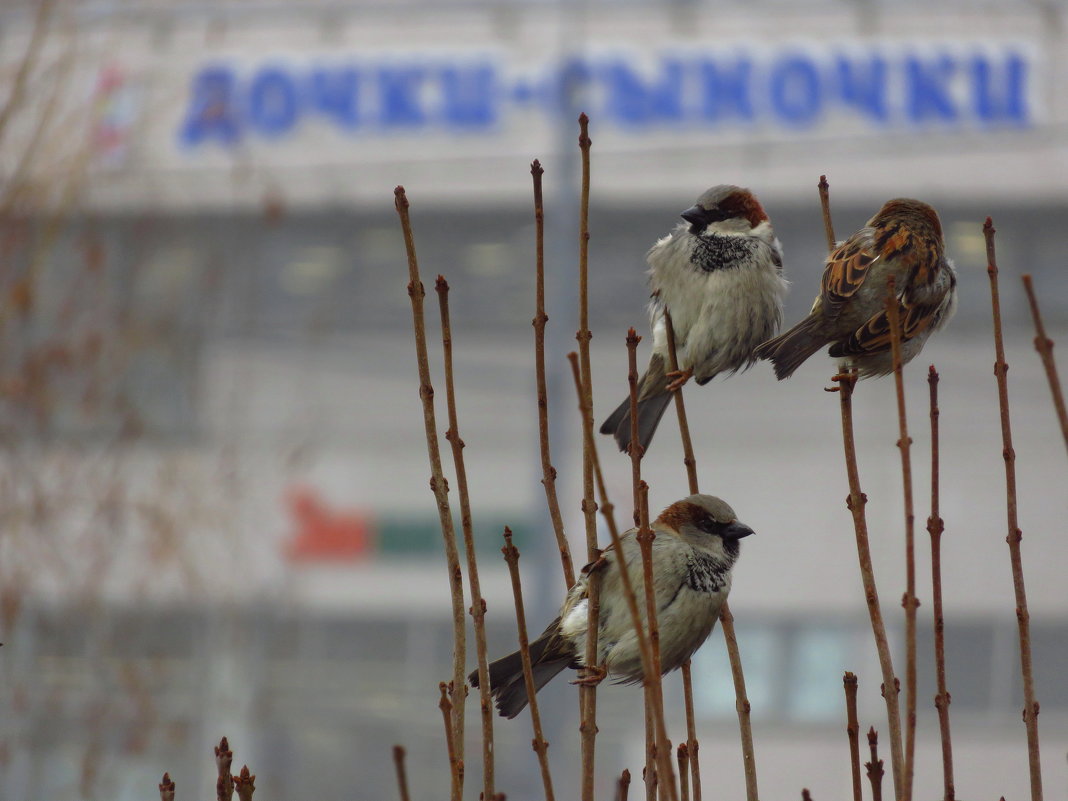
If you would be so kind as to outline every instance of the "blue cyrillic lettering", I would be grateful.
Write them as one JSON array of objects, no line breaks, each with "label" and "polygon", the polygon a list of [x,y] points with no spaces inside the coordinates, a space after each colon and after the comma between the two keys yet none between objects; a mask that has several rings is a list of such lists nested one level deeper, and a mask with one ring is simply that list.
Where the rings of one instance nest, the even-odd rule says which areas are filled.
[{"label": "blue cyrillic lettering", "polygon": [[677,121],[682,119],[682,67],[677,61],[669,60],[663,62],[662,76],[649,83],[627,65],[617,60],[607,64],[602,73],[606,86],[606,114],[624,124],[639,126],[661,121]]},{"label": "blue cyrillic lettering", "polygon": [[711,122],[718,123],[730,117],[735,117],[748,121],[753,119],[754,113],[750,94],[752,63],[746,58],[741,58],[731,63],[703,61],[700,66],[701,94],[701,116]]},{"label": "blue cyrillic lettering", "polygon": [[497,72],[489,63],[470,66],[441,68],[440,74],[443,102],[442,111],[445,122],[452,126],[468,129],[489,128],[497,122],[499,97]]},{"label": "blue cyrillic lettering", "polygon": [[296,123],[299,109],[296,85],[290,75],[278,68],[269,67],[260,70],[254,77],[249,89],[249,106],[248,111],[250,124],[262,134],[269,137],[281,136],[290,131]]},{"label": "blue cyrillic lettering", "polygon": [[555,84],[555,90],[550,96],[558,113],[570,116],[580,110],[589,110],[584,108],[588,99],[588,85],[591,77],[589,65],[581,59],[570,59],[560,67]]},{"label": "blue cyrillic lettering", "polygon": [[1021,125],[1029,123],[1026,91],[1027,79],[1027,63],[1015,52],[1007,57],[999,73],[995,75],[995,67],[987,57],[979,55],[974,58],[971,65],[974,106],[977,117],[984,123],[997,123],[1001,122]]},{"label": "blue cyrillic lettering", "polygon": [[233,71],[226,67],[206,67],[194,78],[188,110],[179,135],[180,141],[186,146],[195,146],[207,140],[214,140],[226,145],[234,144],[240,137],[241,133],[236,113],[234,97],[236,80]]},{"label": "blue cyrillic lettering", "polygon": [[359,126],[361,122],[360,109],[360,73],[355,67],[344,67],[336,69],[321,68],[313,70],[309,82],[310,108],[322,113],[344,128],[351,129]]},{"label": "blue cyrillic lettering", "polygon": [[417,127],[425,125],[427,116],[422,104],[421,96],[425,77],[425,69],[418,66],[411,67],[392,66],[381,68],[378,73],[379,107],[380,123],[386,127]]},{"label": "blue cyrillic lettering", "polygon": [[943,55],[931,61],[923,61],[913,56],[906,60],[906,108],[908,116],[913,122],[927,122],[932,120],[953,121],[958,120],[958,113],[953,101],[949,84],[957,66],[951,57]]},{"label": "blue cyrillic lettering", "polygon": [[769,88],[771,104],[774,113],[782,120],[791,125],[800,126],[812,124],[822,111],[821,88],[820,76],[816,66],[809,58],[794,55],[781,59],[773,65],[769,79]]},{"label": "blue cyrillic lettering", "polygon": [[858,110],[874,120],[885,123],[889,117],[887,102],[887,65],[884,57],[876,56],[862,60],[843,55],[838,57],[836,67],[839,95],[845,104]]}]

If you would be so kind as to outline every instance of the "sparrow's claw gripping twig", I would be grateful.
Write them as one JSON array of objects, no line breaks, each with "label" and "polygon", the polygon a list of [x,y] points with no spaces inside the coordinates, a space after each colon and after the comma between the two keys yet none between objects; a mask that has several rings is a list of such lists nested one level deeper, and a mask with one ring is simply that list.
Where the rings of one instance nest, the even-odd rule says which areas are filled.
[{"label": "sparrow's claw gripping twig", "polygon": [[669,383],[666,388],[669,392],[674,392],[682,388],[692,376],[694,372],[692,366],[688,368],[667,372],[666,377],[675,379]]},{"label": "sparrow's claw gripping twig", "polygon": [[607,668],[604,666],[596,665],[584,667],[584,675],[572,681],[571,684],[581,686],[597,686],[607,677]]}]

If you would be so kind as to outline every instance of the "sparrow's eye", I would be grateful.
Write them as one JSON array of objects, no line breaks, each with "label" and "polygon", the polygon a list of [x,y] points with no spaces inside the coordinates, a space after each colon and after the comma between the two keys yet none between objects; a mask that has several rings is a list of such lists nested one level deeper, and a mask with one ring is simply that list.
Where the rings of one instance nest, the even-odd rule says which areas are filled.
[{"label": "sparrow's eye", "polygon": [[705,516],[698,522],[697,527],[708,534],[718,535],[722,535],[726,525],[715,520],[709,516]]},{"label": "sparrow's eye", "polygon": [[719,222],[730,218],[734,215],[730,212],[718,207],[705,211],[704,218],[707,223]]}]

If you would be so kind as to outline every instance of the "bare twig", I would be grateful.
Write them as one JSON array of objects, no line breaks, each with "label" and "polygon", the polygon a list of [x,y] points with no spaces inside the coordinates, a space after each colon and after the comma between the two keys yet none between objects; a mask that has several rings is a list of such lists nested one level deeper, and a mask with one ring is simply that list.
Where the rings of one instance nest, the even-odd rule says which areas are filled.
[{"label": "bare twig", "polygon": [[[634,522],[638,529],[636,537],[642,557],[646,620],[648,635],[647,652],[642,658],[644,675],[647,746],[646,776],[647,798],[651,798],[654,786],[658,786],[672,799],[677,797],[664,718],[660,640],[653,573],[652,543],[656,536],[649,524],[647,485],[641,478],[641,461],[644,450],[639,442],[637,405],[638,393],[638,377],[636,350],[640,339],[631,327],[627,336],[631,432],[630,453],[632,468],[632,488],[634,500]],[[640,620],[634,619],[636,633],[641,630]]]},{"label": "bare twig", "polygon": [[501,549],[508,567],[512,585],[515,605],[519,647],[533,730],[532,747],[538,758],[546,801],[553,801],[554,794],[547,753],[549,743],[544,738],[541,723],[540,713],[536,698],[536,688],[533,676],[521,583],[521,578],[518,566],[519,552],[513,543],[511,530],[505,526],[504,533],[505,546]]},{"label": "bare twig", "polygon": [[944,801],[954,801],[955,795],[949,712],[951,698],[946,684],[944,626],[942,596],[940,544],[944,526],[939,509],[939,412],[937,394],[939,377],[933,365],[929,369],[931,440],[932,465],[931,470],[931,513],[926,524],[931,540],[932,564],[932,599],[934,623],[934,644],[937,687],[935,705],[938,712],[944,777]]},{"label": "bare twig", "polygon": [[829,202],[829,186],[825,175],[821,175],[818,185],[818,190],[821,203],[823,222],[829,252],[834,251],[836,243],[834,235]]},{"label": "bare twig", "polygon": [[230,771],[233,755],[232,751],[229,746],[228,740],[224,735],[218,746],[214,747],[215,758],[217,769],[217,801],[231,801],[233,793],[233,783]]},{"label": "bare twig", "polygon": [[1034,344],[1043,364],[1051,390],[1053,402],[1066,446],[1068,448],[1068,415],[1055,361],[1053,355],[1054,342],[1047,336],[1033,287],[1032,279],[1029,274],[1024,274],[1022,279],[1028,298],[1032,316],[1036,330]]},{"label": "bare twig", "polygon": [[701,780],[699,758],[699,743],[696,733],[696,719],[694,707],[691,660],[687,659],[681,666],[687,736],[687,751],[690,774],[690,782],[692,786],[692,797],[694,801],[701,801]]},{"label": "bare twig", "polygon": [[174,801],[175,795],[175,782],[170,778],[169,773],[165,772],[162,777],[161,783],[158,785],[161,801]]},{"label": "bare twig", "polygon": [[531,165],[534,200],[536,239],[536,313],[532,322],[535,333],[535,366],[540,447],[543,476],[542,480],[549,512],[557,542],[566,586],[570,589],[575,580],[572,558],[562,519],[555,483],[557,473],[551,462],[550,453],[547,391],[545,365],[545,326],[548,318],[545,312],[544,271],[544,214],[542,184],[543,170],[538,160],[534,160]]},{"label": "bare twig", "polygon": [[625,769],[622,772],[617,784],[617,792],[616,797],[617,801],[627,801],[629,793],[629,789],[631,781],[631,775],[629,770]]},{"label": "bare twig", "polygon": [[[579,140],[582,166],[580,212],[579,263],[579,329],[576,335],[579,345],[580,369],[584,396],[582,421],[583,445],[583,491],[582,510],[584,515],[588,563],[593,564],[599,557],[596,532],[596,516],[597,506],[594,495],[593,463],[589,443],[593,441],[592,394],[592,380],[589,345],[591,335],[588,325],[588,254],[589,230],[590,152],[591,141],[588,132],[588,118],[584,113],[579,116],[580,131]],[[592,801],[594,794],[596,719],[596,685],[587,681],[580,686],[581,726],[581,796],[584,801]],[[599,598],[600,578],[596,570],[589,575],[588,630],[585,660],[588,670],[595,670],[598,662],[597,643],[599,616]]]},{"label": "bare twig", "polygon": [[452,781],[453,792],[456,792],[458,788],[462,789],[463,765],[457,754],[454,742],[454,729],[452,725],[452,703],[450,699],[450,690],[447,682],[439,682],[440,697],[438,706],[442,714],[444,725],[447,753]]},{"label": "bare twig", "polygon": [[690,801],[689,768],[689,754],[687,743],[679,743],[677,750],[677,760],[680,789],[680,801]]},{"label": "bare twig", "polygon": [[[594,474],[600,501],[599,510],[611,535],[615,539],[619,537],[619,530],[614,517],[614,506],[611,502],[607,493],[607,488],[600,465],[597,447],[590,431],[591,440],[587,443],[593,464]],[[574,384],[578,395],[579,410],[581,415],[586,414],[585,397],[577,353],[571,351],[567,356],[571,366]]]},{"label": "bare twig", "polygon": [[470,497],[463,451],[465,444],[460,436],[455,395],[451,324],[448,300],[449,286],[444,277],[439,275],[434,286],[438,295],[442,330],[444,373],[449,426],[445,437],[451,445],[461,513],[461,527],[466,555],[471,606],[469,610],[473,619],[479,687],[482,731],[483,798],[491,798],[494,794],[493,708],[488,671],[485,624],[486,603],[481,593],[472,523]]},{"label": "bare twig", "polygon": [[810,792],[807,788],[802,788],[802,801],[812,801],[811,797]]},{"label": "bare twig", "polygon": [[[736,693],[736,710],[738,715],[747,793],[747,801],[757,801],[758,795],[755,750],[753,742],[750,709],[741,657],[729,604],[725,600],[720,615],[720,622],[726,645]],[[694,801],[701,801],[702,793],[699,760],[699,744],[697,739],[693,699],[691,664],[688,659],[682,666],[682,672],[689,755]],[[675,391],[676,410],[678,416],[690,493],[699,492],[696,464],[681,388]],[[669,312],[665,311],[665,319],[668,342],[669,365],[672,370],[678,370],[678,360],[673,326]]]},{"label": "bare twig", "polygon": [[255,782],[256,776],[250,773],[248,766],[244,765],[238,775],[232,776],[233,785],[240,801],[251,801],[255,790]]},{"label": "bare twig", "polygon": [[878,756],[878,734],[872,726],[867,735],[870,751],[870,761],[865,763],[866,772],[871,784],[873,801],[882,801],[882,780],[884,773],[883,762]]},{"label": "bare twig", "polygon": [[55,0],[40,0],[37,4],[33,30],[25,52],[20,59],[17,71],[10,85],[10,90],[6,100],[0,109],[0,143],[2,143],[11,119],[22,105],[26,95],[27,84],[43,49],[44,39],[48,29]]},{"label": "bare twig", "polygon": [[[684,464],[687,472],[690,494],[699,493],[695,456],[689,430],[683,394],[680,388],[674,392],[674,397],[684,455]],[[664,315],[668,346],[669,367],[670,371],[679,371],[679,366],[674,329],[670,311],[665,309]]]},{"label": "bare twig", "polygon": [[860,571],[883,679],[882,693],[886,702],[890,737],[892,775],[894,779],[895,797],[899,797],[902,785],[902,749],[899,705],[898,700],[900,689],[893,670],[892,659],[876,586],[864,509],[867,499],[860,487],[853,430],[851,397],[857,379],[855,372],[843,371],[834,377],[840,399],[844,450],[850,493],[847,499],[847,506],[853,517]]},{"label": "bare twig", "polygon": [[[422,401],[425,433],[432,476],[430,483],[437,505],[450,583],[454,640],[453,675],[450,690],[453,695],[452,714],[453,746],[456,756],[454,767],[459,767],[463,762],[466,639],[462,577],[454,527],[448,496],[448,486],[442,468],[433,398],[434,394],[430,376],[423,305],[425,291],[420,277],[409,213],[409,205],[403,186],[395,188],[395,205],[399,215],[406,248],[409,271],[408,293],[411,300],[419,379],[420,383],[419,394]],[[462,790],[462,770],[454,770],[452,801],[459,801]]]},{"label": "bare twig", "polygon": [[856,675],[846,670],[843,678],[847,712],[847,736],[849,745],[853,795],[854,801],[862,801],[862,785],[860,767],[859,725],[857,715],[857,695],[858,685]]},{"label": "bare twig", "polygon": [[1018,525],[1015,465],[1015,454],[1013,449],[1007,383],[1008,366],[1005,360],[1002,331],[998,277],[994,240],[995,230],[989,216],[983,226],[988,262],[988,275],[990,280],[996,360],[994,371],[997,380],[1006,480],[1007,516],[1008,530],[1007,541],[1009,548],[1018,623],[1024,698],[1025,704],[1023,715],[1027,737],[1032,801],[1041,801],[1043,795],[1037,720],[1040,706],[1036,700],[1032,667],[1029,616],[1022,564],[1021,548],[1022,532]]},{"label": "bare twig", "polygon": [[900,306],[896,296],[894,275],[888,280],[888,295],[885,306],[890,330],[891,350],[898,413],[899,435],[897,445],[900,450],[903,480],[905,526],[906,591],[902,599],[905,615],[906,660],[905,683],[906,706],[904,744],[903,781],[899,798],[903,801],[912,801],[915,746],[917,677],[916,662],[916,610],[919,604],[915,594],[915,565],[914,514],[910,449],[912,440],[908,433],[902,365],[901,344],[903,336],[900,315]]}]

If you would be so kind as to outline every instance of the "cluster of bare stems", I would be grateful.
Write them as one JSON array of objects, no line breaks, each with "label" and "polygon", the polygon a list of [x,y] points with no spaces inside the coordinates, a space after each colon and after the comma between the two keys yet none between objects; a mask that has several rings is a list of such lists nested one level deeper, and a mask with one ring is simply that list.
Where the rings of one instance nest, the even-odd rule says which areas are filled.
[{"label": "cluster of bare stems", "polygon": [[[882,694],[886,701],[893,797],[902,801],[912,800],[917,711],[915,545],[910,446],[901,359],[901,323],[892,283],[887,287],[903,479],[906,548],[905,629],[905,708],[903,726],[899,698],[901,683],[894,668],[872,563],[852,426],[852,396],[857,374],[845,371],[834,377],[841,408],[843,441],[849,486],[848,507],[853,517],[860,571],[882,674]],[[686,739],[677,749],[673,764],[660,678],[659,636],[651,580],[651,544],[655,535],[649,527],[648,487],[641,477],[642,453],[634,430],[631,450],[634,520],[643,560],[645,597],[641,599],[623,571],[625,598],[641,647],[644,676],[646,760],[643,773],[647,799],[701,799],[700,765],[689,664],[683,668]],[[453,597],[455,636],[453,681],[441,683],[441,700],[451,771],[452,801],[460,801],[463,785],[463,666],[466,660],[462,606],[463,583],[445,481],[440,462],[422,304],[423,293],[406,195],[400,186],[395,194],[407,251],[414,328],[433,489],[438,502]],[[578,353],[570,354],[582,422],[584,515],[588,562],[594,565],[601,555],[596,538],[596,512],[601,509],[614,547],[619,548],[620,536],[605,489],[594,440],[587,273],[589,237],[590,140],[586,115],[579,118],[582,165],[578,267],[579,318]],[[1016,512],[1015,487],[992,225],[986,225],[1006,474],[1010,556],[1017,599],[1032,801],[1042,799],[1037,727],[1027,614]],[[535,368],[543,484],[567,586],[574,584],[574,570],[558,502],[548,437],[548,409],[545,385],[544,241],[541,164],[532,163],[536,236]],[[931,541],[937,694],[935,700],[942,744],[945,801],[955,798],[944,652],[940,541],[944,526],[939,510],[937,371],[932,366],[929,374],[932,445],[931,511],[927,523]],[[439,277],[449,428],[458,480],[480,680],[485,762],[492,763],[492,733],[482,618],[486,606],[479,594],[470,525],[470,509],[458,434],[451,370],[451,339],[444,279]],[[551,771],[534,689],[518,563],[519,555],[506,528],[504,553],[512,579],[521,656],[529,695],[534,739],[546,799],[554,799]],[[743,669],[730,610],[725,604],[721,620],[734,680],[748,801],[757,801],[757,773]],[[594,798],[597,671],[588,668],[580,681],[581,799]],[[848,742],[855,801],[862,798],[856,675],[847,672],[844,677]],[[1067,444],[1068,422],[1052,356],[1052,344],[1045,334],[1029,278],[1025,276],[1038,334],[1036,345],[1045,366]],[[690,493],[698,491],[696,463],[690,438],[682,391],[675,398]],[[878,755],[878,735],[873,725],[867,732],[871,757],[865,766],[874,800],[882,799],[883,762]],[[589,573],[590,625],[586,663],[595,666],[598,593],[596,570]],[[637,400],[636,334],[631,328],[627,340],[633,425]],[[827,181],[822,175],[819,186],[828,246],[835,247]],[[493,785],[492,764],[484,764],[482,798],[502,798]],[[628,797],[631,773],[625,770],[617,782],[617,798]],[[671,318],[667,317],[671,369],[678,369]],[[402,800],[408,797],[401,757],[397,761]],[[645,622],[638,605],[645,602]]]},{"label": "cluster of bare stems", "polygon": [[[857,374],[845,371],[833,377],[840,402],[849,491],[847,506],[853,517],[860,571],[882,674],[882,693],[886,702],[893,798],[908,801],[913,797],[916,718],[916,608],[914,525],[910,449],[900,348],[901,324],[892,279],[885,304],[890,324],[904,490],[906,586],[902,601],[905,612],[905,711],[903,728],[899,700],[900,682],[894,670],[872,564],[852,426],[852,396]],[[648,486],[641,476],[642,449],[637,443],[637,336],[632,328],[626,337],[631,405],[633,517],[643,560],[643,598],[622,571],[625,600],[640,643],[644,676],[646,758],[643,773],[647,801],[701,801],[699,754],[689,664],[683,667],[686,734],[672,761],[660,674],[659,636],[651,575],[651,546],[656,534],[649,528]],[[440,703],[450,770],[450,799],[461,801],[464,783],[464,722],[466,649],[462,569],[446,481],[441,462],[423,310],[423,292],[405,190],[398,186],[394,195],[407,250],[416,350],[433,491],[438,504],[453,602],[454,667],[451,679],[440,683]],[[577,353],[569,354],[582,418],[584,515],[590,566],[602,556],[596,540],[596,512],[601,509],[615,549],[622,547],[595,449],[588,319],[588,215],[591,143],[586,115],[579,119],[582,174],[579,262],[580,315]],[[1032,672],[1029,625],[1017,520],[1015,480],[993,227],[988,217],[985,225],[1005,471],[1010,561],[1016,597],[1032,801],[1042,800],[1036,701]],[[449,428],[444,437],[451,444],[457,482],[479,677],[483,751],[482,799],[504,799],[494,786],[492,706],[489,691],[484,623],[486,604],[480,593],[471,524],[471,511],[456,410],[447,282],[439,275],[436,285],[439,298]],[[938,715],[943,757],[943,801],[955,800],[944,649],[940,541],[945,526],[939,514],[939,441],[938,374],[933,366],[929,370],[931,445],[931,505],[926,527],[930,535]],[[576,580],[558,501],[549,446],[544,344],[544,239],[541,164],[532,162],[536,232],[535,364],[543,484],[567,586]],[[547,801],[556,797],[534,686],[517,550],[506,527],[503,552],[512,581],[519,644],[533,727],[533,743]],[[742,665],[730,610],[724,605],[721,621],[734,678],[748,801],[757,801],[756,763]],[[597,670],[588,668],[580,681],[581,799],[594,798]],[[1045,332],[1030,276],[1023,276],[1037,332],[1035,344],[1047,373],[1057,413],[1068,445],[1068,421],[1049,339]],[[846,671],[843,681],[846,701],[846,727],[854,801],[863,799],[856,675]],[[245,766],[239,775],[230,775],[231,753],[225,737],[215,750],[218,773],[218,801],[251,800],[255,778]],[[675,398],[690,493],[698,492],[697,469],[681,390]],[[870,758],[864,765],[873,801],[882,801],[883,760],[879,758],[877,730],[872,725],[867,734]],[[596,665],[597,570],[587,571],[590,589],[590,647],[585,663]],[[410,801],[404,751],[398,744],[393,753],[401,801]],[[826,178],[821,176],[819,190],[829,248],[835,248]],[[625,769],[616,784],[616,798],[627,799],[632,775]],[[174,783],[166,773],[159,787],[162,801],[174,801]],[[678,369],[670,314],[667,321],[671,370]]]},{"label": "cluster of bare stems", "polygon": [[[214,752],[217,769],[216,794],[217,801],[232,801],[235,792],[240,801],[251,801],[255,790],[255,775],[251,774],[247,765],[243,766],[239,774],[235,775],[230,773],[233,757],[233,753],[229,745],[228,739],[224,736],[218,745],[214,747]],[[161,801],[174,801],[176,785],[168,773],[164,773],[161,781],[158,787]],[[397,759],[403,759],[403,755]]]}]

